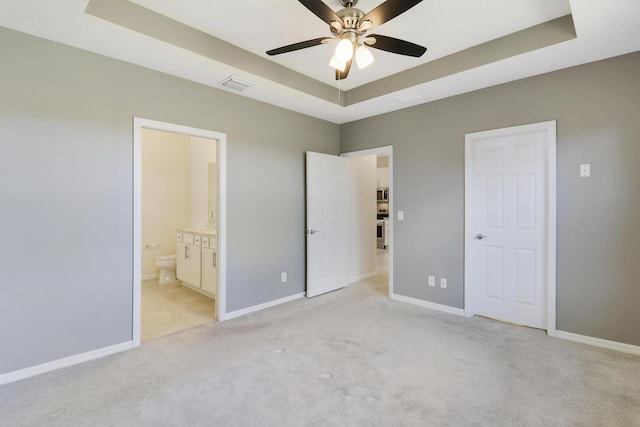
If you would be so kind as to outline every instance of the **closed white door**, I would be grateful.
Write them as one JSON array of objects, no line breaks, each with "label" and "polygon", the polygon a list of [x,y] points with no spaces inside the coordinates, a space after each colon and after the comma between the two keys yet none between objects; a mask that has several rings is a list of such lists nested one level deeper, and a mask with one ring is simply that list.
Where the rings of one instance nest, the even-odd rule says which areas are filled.
[{"label": "closed white door", "polygon": [[471,197],[467,199],[471,204],[470,231],[467,235],[471,256],[470,265],[467,271],[473,276],[466,279],[466,284],[473,287],[474,313],[481,315],[531,327],[546,329],[547,309],[547,297],[546,240],[548,225],[547,204],[547,145],[549,134],[547,129],[530,125],[489,132],[467,135],[467,155],[471,155],[473,164],[471,174]]},{"label": "closed white door", "polygon": [[347,283],[347,209],[346,204],[348,172],[348,160],[342,157],[312,152],[306,152],[307,205],[307,283],[306,296],[311,297],[345,287]]}]

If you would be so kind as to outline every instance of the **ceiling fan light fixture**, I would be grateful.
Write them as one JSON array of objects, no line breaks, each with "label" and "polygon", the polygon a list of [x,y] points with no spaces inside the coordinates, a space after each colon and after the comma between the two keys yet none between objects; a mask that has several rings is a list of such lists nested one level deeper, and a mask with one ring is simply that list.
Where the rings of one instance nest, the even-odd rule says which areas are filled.
[{"label": "ceiling fan light fixture", "polygon": [[414,57],[421,57],[426,51],[425,47],[403,40],[392,37],[376,34],[367,35],[369,31],[404,13],[424,0],[385,0],[367,13],[355,7],[359,0],[339,0],[344,9],[335,11],[322,0],[298,0],[302,5],[328,25],[331,37],[322,37],[295,43],[266,51],[269,56],[282,54],[312,47],[336,41],[337,45],[329,64],[336,70],[335,75],[336,80],[343,80],[348,76],[354,59],[360,69],[370,66],[374,60],[373,53],[367,49],[372,48],[396,54]]},{"label": "ceiling fan light fixture", "polygon": [[360,22],[360,24],[358,27],[358,32],[362,33],[367,31],[371,29],[373,26],[372,21],[368,20],[363,20],[365,21]]},{"label": "ceiling fan light fixture", "polygon": [[329,65],[333,68],[342,72],[344,72],[344,71],[346,67],[347,61],[342,61],[339,59],[334,55],[331,59]]},{"label": "ceiling fan light fixture", "polygon": [[359,46],[355,53],[356,62],[359,69],[363,69],[370,65],[374,62],[374,57],[369,49],[364,46]]},{"label": "ceiling fan light fixture", "polygon": [[335,54],[334,56],[341,61],[345,62],[345,63],[351,60],[353,56],[354,51],[353,42],[349,39],[342,39],[336,47]]}]

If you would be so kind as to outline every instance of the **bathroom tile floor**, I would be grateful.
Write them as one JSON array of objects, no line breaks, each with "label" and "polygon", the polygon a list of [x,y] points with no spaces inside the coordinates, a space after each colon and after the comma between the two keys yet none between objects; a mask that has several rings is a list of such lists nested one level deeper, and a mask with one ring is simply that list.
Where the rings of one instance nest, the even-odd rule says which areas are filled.
[{"label": "bathroom tile floor", "polygon": [[215,320],[214,300],[189,289],[178,282],[159,284],[157,280],[142,281],[141,339],[143,342],[157,337],[174,333],[195,327]]}]

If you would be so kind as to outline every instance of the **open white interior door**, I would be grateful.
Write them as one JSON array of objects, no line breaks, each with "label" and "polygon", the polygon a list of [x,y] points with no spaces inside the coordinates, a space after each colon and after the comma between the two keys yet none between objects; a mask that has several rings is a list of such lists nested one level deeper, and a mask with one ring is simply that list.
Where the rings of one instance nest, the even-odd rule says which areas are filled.
[{"label": "open white interior door", "polygon": [[306,296],[311,297],[345,287],[348,279],[347,268],[347,223],[348,219],[347,212],[348,159],[332,155],[310,152],[306,152],[307,215],[307,283]]}]

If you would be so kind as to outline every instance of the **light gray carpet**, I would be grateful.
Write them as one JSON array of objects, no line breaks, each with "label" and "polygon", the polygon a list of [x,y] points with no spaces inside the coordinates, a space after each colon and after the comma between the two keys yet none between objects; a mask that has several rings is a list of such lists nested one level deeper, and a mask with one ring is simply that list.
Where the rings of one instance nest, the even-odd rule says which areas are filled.
[{"label": "light gray carpet", "polygon": [[380,280],[372,279],[311,300],[303,299],[224,323],[212,323],[188,331],[152,340],[134,350],[0,387],[0,425],[5,426],[385,426],[640,426],[640,357],[605,350],[547,337],[544,332],[480,318],[465,318],[391,301],[384,296]]}]

